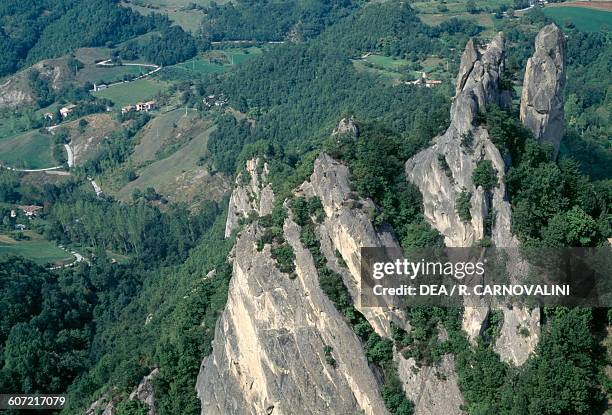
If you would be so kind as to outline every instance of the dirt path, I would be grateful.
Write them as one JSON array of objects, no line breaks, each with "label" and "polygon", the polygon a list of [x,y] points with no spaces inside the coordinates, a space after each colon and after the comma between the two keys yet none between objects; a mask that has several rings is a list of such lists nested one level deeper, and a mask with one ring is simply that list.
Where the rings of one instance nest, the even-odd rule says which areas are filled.
[{"label": "dirt path", "polygon": [[74,154],[69,144],[64,144],[67,154],[67,163],[69,168],[73,167],[74,165]]},{"label": "dirt path", "polygon": [[63,168],[63,166],[56,166],[47,168],[37,169],[19,169],[10,167],[0,164],[0,167],[4,168],[8,170],[19,172],[44,172],[49,171],[58,170]]}]

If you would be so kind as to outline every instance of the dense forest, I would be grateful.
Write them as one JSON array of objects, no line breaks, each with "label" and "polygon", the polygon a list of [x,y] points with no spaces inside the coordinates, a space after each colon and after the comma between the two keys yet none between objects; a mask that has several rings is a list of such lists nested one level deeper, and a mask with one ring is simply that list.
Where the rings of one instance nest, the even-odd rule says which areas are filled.
[{"label": "dense forest", "polygon": [[126,8],[120,7],[118,0],[7,0],[0,4],[0,49],[4,58],[0,64],[0,77],[9,74],[27,64],[31,64],[46,58],[58,57],[83,46],[101,46],[118,43],[142,34],[169,23],[167,17],[154,14],[144,17]]},{"label": "dense forest", "polygon": [[245,0],[223,4],[212,3],[206,10],[207,16],[203,26],[203,33],[213,41],[230,40],[282,41],[288,38],[300,39],[313,37],[320,33],[323,28],[336,22],[347,15],[359,5],[360,1],[350,0],[342,0],[324,1],[318,0],[298,1],[294,0],[286,1]]}]

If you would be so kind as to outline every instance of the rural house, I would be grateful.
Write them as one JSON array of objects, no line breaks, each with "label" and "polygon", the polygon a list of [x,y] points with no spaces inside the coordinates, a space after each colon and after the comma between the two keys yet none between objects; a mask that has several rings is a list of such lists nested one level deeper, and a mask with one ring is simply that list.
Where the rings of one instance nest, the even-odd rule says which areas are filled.
[{"label": "rural house", "polygon": [[60,113],[63,119],[69,116],[73,111],[76,107],[76,105],[74,104],[70,104],[60,109]]},{"label": "rural house", "polygon": [[108,88],[109,87],[105,84],[104,83],[100,84],[96,84],[94,83],[93,87],[93,91],[95,92],[104,90]]},{"label": "rural house", "polygon": [[43,206],[32,205],[28,205],[30,206],[20,206],[20,207],[25,215],[25,216],[30,217],[36,216],[38,211],[43,208],[41,207]]},{"label": "rural house", "polygon": [[149,101],[147,102],[142,103],[137,103],[136,106],[136,111],[142,111],[147,112],[155,108],[156,104],[156,102],[154,101]]}]

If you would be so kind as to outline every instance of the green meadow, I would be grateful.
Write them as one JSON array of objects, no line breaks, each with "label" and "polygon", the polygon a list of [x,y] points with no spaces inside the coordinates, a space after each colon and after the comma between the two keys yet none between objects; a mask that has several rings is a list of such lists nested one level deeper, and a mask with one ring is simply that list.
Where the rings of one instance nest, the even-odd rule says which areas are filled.
[{"label": "green meadow", "polygon": [[568,6],[566,7],[561,6],[559,7],[546,7],[543,11],[545,15],[552,19],[561,27],[570,22],[579,30],[589,32],[595,32],[607,29],[612,29],[612,12],[608,11],[589,8]]},{"label": "green meadow", "polygon": [[141,79],[136,81],[119,84],[112,86],[105,90],[93,93],[96,97],[109,99],[119,106],[124,106],[135,103],[152,99],[161,91],[165,88],[165,84],[155,80],[149,79]]},{"label": "green meadow", "polygon": [[31,239],[25,240],[16,240],[8,235],[0,234],[0,256],[9,255],[17,255],[25,257],[41,265],[48,264],[65,264],[70,262],[75,259],[70,253],[63,250],[58,247],[53,243],[44,239],[39,235],[31,231],[26,230],[22,234]]}]

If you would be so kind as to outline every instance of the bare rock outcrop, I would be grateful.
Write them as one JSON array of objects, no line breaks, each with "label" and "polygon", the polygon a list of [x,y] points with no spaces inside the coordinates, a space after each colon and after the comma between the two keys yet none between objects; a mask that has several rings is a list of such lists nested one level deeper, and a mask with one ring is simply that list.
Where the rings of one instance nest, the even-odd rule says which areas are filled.
[{"label": "bare rock outcrop", "polygon": [[477,47],[472,39],[469,40],[462,56],[459,72],[457,77],[455,98],[451,108],[451,126],[459,136],[471,130],[474,121],[479,112],[486,112],[487,105],[494,104],[503,106],[504,102],[502,98],[503,92],[500,87],[500,76],[503,71],[504,59],[504,40],[503,33],[499,32],[484,49]]},{"label": "bare rock outcrop", "polygon": [[352,136],[356,138],[359,136],[359,129],[353,117],[349,118],[345,118],[341,119],[337,126],[333,129],[332,136],[347,134]]},{"label": "bare rock outcrop", "polygon": [[[408,180],[417,185],[423,195],[424,213],[429,222],[444,235],[446,246],[457,247],[470,246],[484,237],[485,219],[491,209],[496,213],[495,224],[509,223],[509,205],[505,198],[505,186],[503,180],[505,165],[500,153],[491,141],[485,128],[473,126],[478,112],[484,112],[489,104],[499,104],[502,96],[499,83],[503,64],[504,49],[503,36],[500,32],[484,50],[476,48],[472,40],[469,41],[463,54],[457,82],[456,96],[451,107],[451,124],[444,134],[435,138],[432,146],[422,151],[406,162],[405,170]],[[472,181],[472,174],[478,162],[483,159],[490,160],[498,175],[498,184],[493,190],[491,195],[486,195],[482,188],[476,188]],[[456,211],[456,199],[463,190],[471,194],[470,221],[462,221]],[[498,246],[505,246],[512,238],[508,227],[506,232],[502,229],[494,229],[493,234]]]},{"label": "bare rock outcrop", "polygon": [[454,357],[449,354],[442,356],[440,363],[433,367],[418,367],[413,359],[397,358],[398,366],[398,373],[404,384],[407,396],[415,403],[415,415],[460,415],[465,413],[460,408],[463,403],[454,366]]},{"label": "bare rock outcrop", "polygon": [[239,223],[241,219],[247,218],[250,214],[255,213],[259,216],[263,216],[272,212],[274,197],[271,185],[267,179],[269,171],[267,163],[258,158],[250,159],[246,164],[246,170],[238,175],[236,179],[236,186],[232,194],[229,202],[228,215],[226,222],[225,237],[228,238]]},{"label": "bare rock outcrop", "polygon": [[148,415],[156,415],[156,411],[155,402],[153,382],[154,378],[159,375],[159,369],[155,367],[148,375],[143,378],[135,390],[130,394],[129,399],[132,400],[138,400],[146,404],[149,408]]},{"label": "bare rock outcrop", "polygon": [[376,208],[371,200],[359,198],[357,194],[351,190],[348,167],[324,153],[315,160],[313,173],[310,177],[310,181],[303,184],[300,189],[300,193],[308,197],[317,196],[321,201],[327,217],[319,229],[323,246],[329,246],[329,251],[338,251],[347,265],[347,272],[341,272],[345,283],[354,301],[356,308],[363,313],[373,327],[381,335],[390,336],[390,321],[400,322],[395,316],[397,310],[378,308],[361,308],[360,303],[361,247],[395,247],[399,246],[392,233],[388,230],[376,230],[371,221],[371,212]]},{"label": "bare rock outcrop", "polygon": [[[391,230],[384,227],[378,229],[373,226],[371,213],[375,210],[374,203],[369,199],[361,198],[351,190],[349,169],[345,165],[333,159],[326,154],[322,154],[315,160],[314,169],[309,181],[300,186],[300,193],[308,197],[316,196],[321,200],[326,216],[323,222],[317,229],[321,244],[321,248],[328,261],[328,265],[342,276],[356,307],[368,320],[374,329],[382,336],[390,337],[390,321],[409,330],[409,325],[402,311],[393,307],[365,307],[360,304],[360,281],[361,269],[360,247],[395,248],[399,246]],[[426,397],[417,402],[415,415],[435,414],[438,409],[445,408],[448,414],[459,414],[463,399],[458,387],[453,365],[445,363],[451,356],[445,356],[442,365],[422,368],[421,376],[415,376],[409,362],[396,351],[395,358],[399,366],[398,374],[408,397],[416,402],[418,397],[414,391],[420,391],[418,395]],[[338,265],[337,254],[342,258],[343,265]],[[433,376],[442,372],[444,376]]]},{"label": "bare rock outcrop", "polygon": [[564,113],[563,90],[566,78],[565,69],[565,61],[566,41],[562,32],[558,26],[553,23],[541,29],[536,38],[534,55],[527,62],[523,84],[520,109],[520,118],[525,127],[529,128],[537,139],[544,140],[552,143],[557,153],[564,131]]},{"label": "bare rock outcrop", "polygon": [[[229,287],[226,307],[217,324],[212,354],[203,360],[196,388],[201,401],[203,414],[294,414],[298,407],[301,414],[387,414],[379,389],[379,375],[373,372],[366,360],[361,343],[350,326],[320,288],[318,274],[312,255],[300,242],[300,228],[290,219],[286,219],[283,237],[292,247],[295,254],[295,279],[280,272],[271,256],[270,245],[265,245],[261,251],[257,250],[257,242],[263,232],[256,221],[246,227],[239,235],[233,251],[233,275]],[[301,196],[321,198],[326,217],[316,230],[329,265],[342,275],[357,306],[359,301],[360,250],[361,246],[398,246],[392,232],[374,229],[369,212],[375,207],[371,200],[359,198],[350,188],[350,174],[346,166],[323,154],[316,159],[313,175],[295,192]],[[423,407],[416,414],[429,414],[426,408],[438,408],[444,405],[458,409],[463,401],[452,373],[442,387],[435,376],[424,378],[400,373],[405,390],[421,390],[434,401],[423,400]],[[400,312],[372,309],[361,309],[370,323],[383,335],[388,335],[390,320],[407,327]],[[325,347],[330,345],[336,364],[335,368],[326,361]],[[454,393],[437,394],[447,387]],[[396,352],[395,357],[399,362],[406,360]],[[343,266],[338,265],[338,252],[342,257]]]},{"label": "bare rock outcrop", "polygon": [[[154,368],[147,376],[143,377],[139,384],[132,392],[129,396],[129,400],[137,400],[147,405],[149,409],[147,415],[156,415],[153,380],[159,373],[159,368]],[[117,408],[122,400],[121,394],[115,389],[104,394],[89,406],[84,415],[115,415],[117,412]]]},{"label": "bare rock outcrop", "polygon": [[[484,49],[477,48],[472,40],[466,44],[457,78],[456,94],[451,107],[451,124],[445,133],[433,139],[433,145],[408,160],[405,167],[407,179],[418,186],[423,196],[424,214],[429,223],[444,236],[445,244],[450,247],[470,247],[487,235],[497,247],[515,249],[520,244],[511,231],[511,207],[507,200],[504,179],[506,166],[499,151],[490,139],[487,129],[473,124],[479,112],[485,112],[488,104],[506,105],[507,93],[500,88],[500,76],[503,72],[504,46],[503,36],[500,32]],[[532,319],[528,324],[531,329],[528,336],[513,336],[513,322],[524,318],[526,311],[517,307],[510,309],[501,306],[507,322],[503,326],[497,349],[502,359],[521,365],[532,351],[539,337],[539,315],[528,313]],[[463,327],[472,342],[483,331],[490,309],[475,299],[464,308]],[[498,183],[489,193],[473,184],[472,173],[480,160],[489,160],[497,173]],[[462,220],[456,210],[457,198],[463,192],[470,193],[470,220]],[[519,270],[520,257],[515,257],[510,267]],[[489,235],[485,234],[487,219],[492,223]]]},{"label": "bare rock outcrop", "polygon": [[10,77],[2,84],[0,84],[0,109],[12,109],[35,104],[36,98],[29,84],[29,77],[32,71],[37,71],[41,79],[47,82],[52,89],[58,90],[68,82],[74,79],[73,71],[68,68],[65,61],[61,59],[55,59],[42,61]]},{"label": "bare rock outcrop", "polygon": [[[312,254],[299,243],[299,227],[287,219],[284,229],[285,238],[295,251],[296,278],[292,279],[278,270],[270,254],[269,244],[260,253],[255,246],[261,232],[256,223],[249,225],[241,233],[236,243],[232,279],[230,283],[227,305],[217,324],[212,354],[204,360],[197,382],[197,391],[202,403],[202,415],[263,414],[342,414],[388,414],[380,396],[376,379],[369,367],[359,340],[320,288]],[[326,362],[325,346],[331,346],[336,368]]]}]

